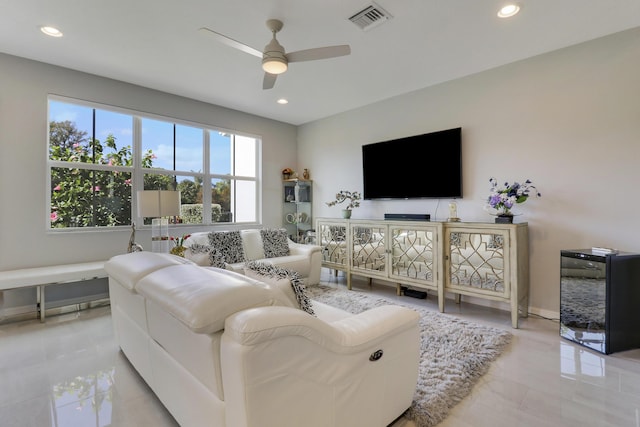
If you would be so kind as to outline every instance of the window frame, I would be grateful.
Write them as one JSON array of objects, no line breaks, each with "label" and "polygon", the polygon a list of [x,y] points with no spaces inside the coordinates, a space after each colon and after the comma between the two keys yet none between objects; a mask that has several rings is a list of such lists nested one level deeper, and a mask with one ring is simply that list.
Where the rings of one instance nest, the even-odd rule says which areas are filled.
[{"label": "window frame", "polygon": [[[56,233],[83,232],[101,232],[117,229],[130,228],[131,224],[57,228],[51,226],[50,214],[52,210],[51,201],[51,186],[52,168],[69,168],[105,172],[122,172],[131,174],[131,222],[136,224],[136,229],[152,228],[150,225],[144,225],[143,218],[138,216],[136,192],[144,189],[144,174],[166,175],[176,177],[202,178],[203,223],[171,224],[177,227],[224,227],[228,228],[240,225],[258,225],[262,223],[260,202],[262,198],[262,139],[259,135],[208,125],[202,123],[150,113],[53,94],[47,96],[47,118],[45,151],[46,157],[45,225],[47,232]],[[52,121],[50,107],[52,101],[132,116],[132,126],[131,158],[133,166],[113,166],[93,163],[52,160],[50,156],[50,125]],[[202,172],[149,168],[142,168],[142,119],[148,119],[165,122],[174,126],[179,125],[197,128],[202,131]],[[213,179],[222,179],[231,181],[232,191],[229,210],[234,214],[231,222],[211,222],[212,183]],[[211,132],[222,132],[230,135],[232,167],[229,174],[211,173],[210,156]],[[239,181],[255,182],[254,221],[236,222],[237,215],[235,199],[235,184]],[[251,138],[255,140],[255,176],[235,175],[236,136]]]}]

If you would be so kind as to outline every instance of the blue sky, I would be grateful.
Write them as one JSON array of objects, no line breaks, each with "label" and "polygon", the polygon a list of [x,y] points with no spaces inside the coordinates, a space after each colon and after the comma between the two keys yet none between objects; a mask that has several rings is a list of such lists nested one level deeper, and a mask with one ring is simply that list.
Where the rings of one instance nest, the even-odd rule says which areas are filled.
[{"label": "blue sky", "polygon": [[[150,148],[157,157],[153,162],[153,166],[170,170],[174,170],[173,161],[173,122],[148,118],[142,118],[142,140],[143,152]],[[202,130],[198,128],[179,124],[176,128],[176,170],[201,172],[203,168],[202,155],[203,157]],[[118,148],[133,144],[133,124],[132,115],[123,114],[100,109],[96,109],[96,138],[101,141],[105,140],[109,134],[114,135]],[[92,108],[51,100],[49,104],[49,121],[64,121],[68,120],[74,123],[78,129],[85,131],[90,136],[92,132]],[[210,131],[211,149],[211,173],[230,173],[230,137],[221,135],[218,131]]]}]

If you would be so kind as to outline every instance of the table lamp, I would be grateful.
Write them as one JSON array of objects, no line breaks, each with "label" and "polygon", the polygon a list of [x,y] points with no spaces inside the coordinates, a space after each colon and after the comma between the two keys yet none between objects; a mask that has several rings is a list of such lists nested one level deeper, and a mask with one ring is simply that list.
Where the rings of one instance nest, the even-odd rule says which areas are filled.
[{"label": "table lamp", "polygon": [[170,243],[168,227],[169,222],[167,217],[180,215],[180,192],[167,190],[145,190],[137,192],[138,217],[152,217],[152,251],[168,253],[170,248]]}]

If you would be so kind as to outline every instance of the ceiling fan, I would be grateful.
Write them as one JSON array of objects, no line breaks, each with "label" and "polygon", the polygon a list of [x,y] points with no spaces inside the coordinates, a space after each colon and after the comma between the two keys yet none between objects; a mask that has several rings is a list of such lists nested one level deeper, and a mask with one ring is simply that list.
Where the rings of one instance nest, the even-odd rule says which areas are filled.
[{"label": "ceiling fan", "polygon": [[283,28],[283,24],[280,20],[274,19],[270,19],[266,21],[267,28],[272,32],[273,36],[272,40],[266,45],[263,52],[246,45],[217,32],[205,27],[198,29],[202,33],[211,36],[217,41],[255,56],[262,58],[262,67],[265,72],[263,80],[263,89],[269,89],[273,88],[278,74],[284,73],[287,69],[289,63],[325,59],[348,55],[350,54],[350,45],[340,45],[315,48],[286,53],[283,46],[276,40],[276,34]]}]

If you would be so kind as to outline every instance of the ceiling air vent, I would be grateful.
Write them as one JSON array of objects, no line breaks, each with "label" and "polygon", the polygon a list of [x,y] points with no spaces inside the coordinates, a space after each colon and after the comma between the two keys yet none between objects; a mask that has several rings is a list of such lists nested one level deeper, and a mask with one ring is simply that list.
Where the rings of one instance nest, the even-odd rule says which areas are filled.
[{"label": "ceiling air vent", "polygon": [[393,17],[390,14],[373,2],[372,4],[366,7],[349,18],[349,20],[359,27],[361,29],[365,31],[379,25]]}]

